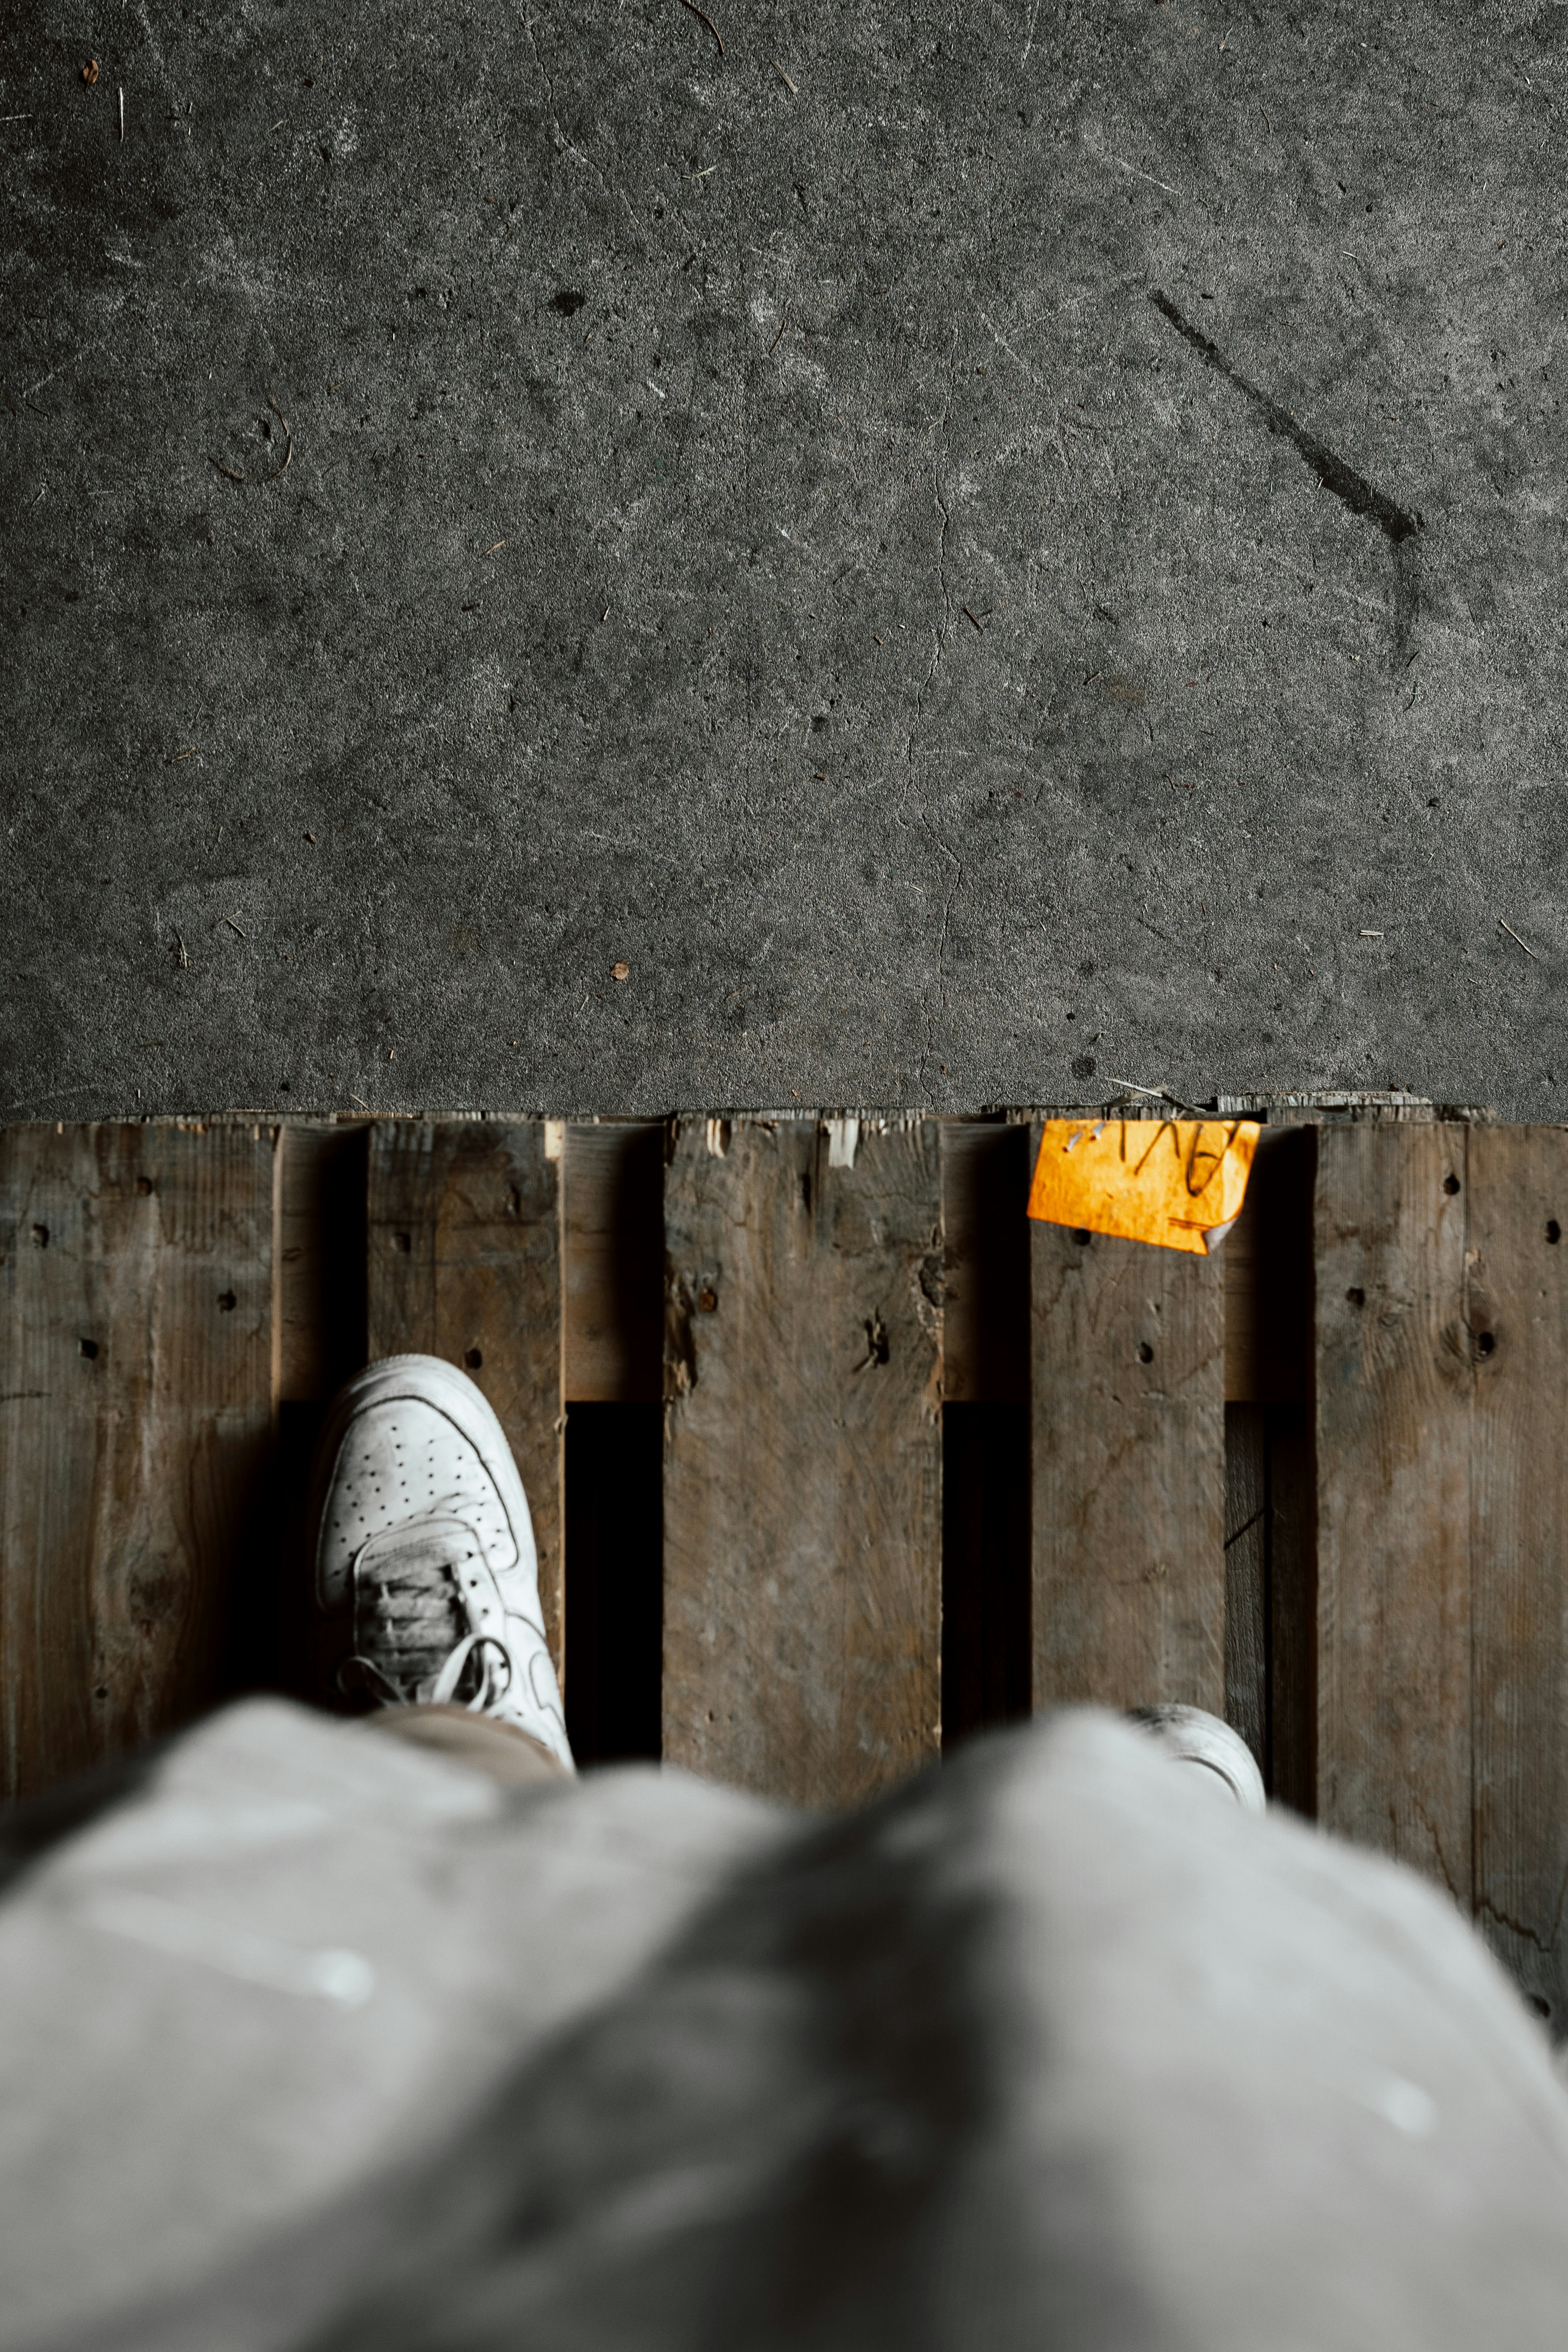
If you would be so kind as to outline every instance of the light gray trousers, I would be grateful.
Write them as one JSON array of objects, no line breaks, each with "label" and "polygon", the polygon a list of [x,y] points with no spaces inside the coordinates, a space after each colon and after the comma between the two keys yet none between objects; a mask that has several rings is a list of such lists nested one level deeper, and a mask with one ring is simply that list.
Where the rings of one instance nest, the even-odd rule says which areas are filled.
[{"label": "light gray trousers", "polygon": [[1194,2352],[1426,2352],[1561,2346],[1568,2325],[1568,2101],[1540,2030],[1447,1900],[1412,1876],[1282,1817],[1246,1818],[1210,1782],[1107,1716],[1070,1711],[984,1742],[868,1813],[815,1823],[674,1773],[637,1767],[512,1790],[430,1750],[267,1699],[236,1706],[185,1735],[126,1800],[37,1859],[0,1902],[0,2348],[243,2352],[318,2345],[340,2352],[769,2352],[769,2347],[1194,2347]]}]

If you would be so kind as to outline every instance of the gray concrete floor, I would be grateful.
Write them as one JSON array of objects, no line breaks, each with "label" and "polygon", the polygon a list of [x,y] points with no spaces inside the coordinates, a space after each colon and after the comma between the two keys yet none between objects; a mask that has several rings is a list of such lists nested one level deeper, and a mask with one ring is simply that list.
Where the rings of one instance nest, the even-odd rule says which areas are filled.
[{"label": "gray concrete floor", "polygon": [[0,991],[0,1111],[14,1118],[235,1106],[604,1108],[1094,1100],[1124,1077],[1182,1091],[1389,1085],[1542,1118],[1564,1101],[1564,143],[1568,7],[1187,0],[822,8],[545,0],[13,0],[0,28],[5,919]]}]

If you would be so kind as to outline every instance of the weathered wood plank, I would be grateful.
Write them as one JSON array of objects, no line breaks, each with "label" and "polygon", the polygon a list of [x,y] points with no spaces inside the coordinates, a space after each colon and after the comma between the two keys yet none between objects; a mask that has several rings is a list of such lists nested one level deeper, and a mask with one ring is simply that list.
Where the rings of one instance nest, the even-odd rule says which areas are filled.
[{"label": "weathered wood plank", "polygon": [[1476,1129],[1468,1138],[1467,1243],[1470,1273],[1468,1306],[1475,1393],[1470,1502],[1476,1912],[1483,1931],[1560,2035],[1568,2021],[1568,1462],[1563,1441],[1568,1357],[1568,1134],[1556,1128]]},{"label": "weathered wood plank", "polygon": [[221,1696],[226,1620],[269,1447],[273,1367],[273,1129],[229,1123],[205,1131],[169,1125],[13,1126],[0,1131],[0,1777],[6,1796],[33,1792],[109,1755],[179,1726]]},{"label": "weathered wood plank", "polygon": [[666,1757],[714,1779],[809,1804],[847,1804],[888,1786],[938,1752],[940,1743],[942,1261],[941,1166],[936,1125],[860,1133],[852,1165],[833,1165],[828,1136],[816,1120],[712,1128],[697,1119],[677,1129],[665,1186],[667,1264],[664,1717]]},{"label": "weathered wood plank", "polygon": [[1037,1222],[1031,1223],[1032,1298],[1034,1706],[1087,1701],[1116,1707],[1176,1700],[1225,1711],[1224,1258],[1197,1256]]},{"label": "weathered wood plank", "polygon": [[1317,1814],[1326,1826],[1400,1857],[1446,1885],[1468,1910],[1472,1895],[1470,1601],[1472,1358],[1466,1316],[1467,1129],[1455,1124],[1322,1127],[1316,1199],[1318,1622]]},{"label": "weathered wood plank", "polygon": [[565,1395],[574,1402],[658,1402],[662,1397],[664,1121],[618,1119],[566,1126],[563,1177],[564,1362]]},{"label": "weathered wood plank", "polygon": [[369,1134],[367,1182],[368,1352],[371,1359],[399,1351],[430,1352],[468,1370],[497,1412],[522,1476],[534,1528],[545,1625],[559,1673],[563,1671],[562,1334],[559,1159],[547,1148],[558,1139],[541,1119],[517,1122],[377,1122]]}]

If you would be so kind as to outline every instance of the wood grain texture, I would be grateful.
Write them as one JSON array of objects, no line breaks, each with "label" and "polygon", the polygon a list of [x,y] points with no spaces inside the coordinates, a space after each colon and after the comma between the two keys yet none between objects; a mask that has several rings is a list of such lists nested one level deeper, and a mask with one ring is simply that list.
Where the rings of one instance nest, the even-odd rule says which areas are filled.
[{"label": "wood grain texture", "polygon": [[1467,1235],[1474,1390],[1470,1501],[1476,1916],[1485,1934],[1559,2036],[1568,2023],[1568,1134],[1558,1129],[1478,1129],[1469,1134]]},{"label": "wood grain texture", "polygon": [[367,1342],[370,1358],[403,1351],[430,1352],[468,1371],[498,1414],[521,1475],[533,1522],[545,1626],[559,1673],[563,1673],[562,1324],[559,1160],[548,1156],[545,1121],[377,1122],[369,1134],[367,1175]]},{"label": "wood grain texture", "polygon": [[1082,1701],[1119,1707],[1175,1700],[1225,1712],[1224,1262],[1032,1222],[1032,1332],[1034,1706]]},{"label": "wood grain texture", "polygon": [[1326,1826],[1410,1862],[1447,1886],[1468,1911],[1472,1895],[1470,1602],[1472,1352],[1465,1297],[1468,1130],[1454,1124],[1323,1127],[1320,1131],[1316,1207],[1318,1620],[1317,1814]]},{"label": "wood grain texture", "polygon": [[221,1696],[226,1612],[270,1442],[273,1369],[273,1129],[229,1123],[210,1128],[13,1126],[0,1131],[0,1774],[6,1795],[25,1795],[189,1719]]},{"label": "wood grain texture", "polygon": [[667,1266],[664,1706],[665,1756],[710,1778],[811,1805],[849,1804],[892,1784],[940,1751],[942,1222],[940,1151],[934,1121],[880,1132],[862,1128],[853,1167],[831,1167],[827,1136],[816,1121],[731,1125],[713,1135],[700,1119],[676,1128],[665,1188]]},{"label": "wood grain texture", "polygon": [[664,1121],[615,1119],[570,1124],[565,1128],[563,1182],[564,1359],[565,1395],[574,1402],[658,1403],[662,1397]]}]

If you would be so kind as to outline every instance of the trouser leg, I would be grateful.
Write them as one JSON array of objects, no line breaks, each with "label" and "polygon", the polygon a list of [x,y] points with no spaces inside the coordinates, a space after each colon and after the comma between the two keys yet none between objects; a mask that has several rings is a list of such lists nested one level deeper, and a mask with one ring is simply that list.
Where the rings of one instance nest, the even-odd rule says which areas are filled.
[{"label": "trouser leg", "polygon": [[504,1788],[572,1779],[566,1766],[543,1743],[521,1727],[456,1705],[422,1704],[386,1707],[361,1719],[365,1727],[383,1732],[479,1772]]},{"label": "trouser leg", "polygon": [[1556,2352],[1568,2298],[1568,2109],[1542,2039],[1468,1925],[1421,1881],[1281,1818],[1252,1819],[1111,1718],[1069,1714],[988,1743],[867,1814],[823,1825],[731,1875],[668,1953],[517,2075],[418,2193],[394,2275],[329,2336],[335,2352],[444,2352],[453,2342],[677,2352],[714,2345],[840,2352],[1205,2345],[1205,2352],[1379,2345],[1381,2352],[1469,2352],[1504,2323],[1510,2346]]}]

